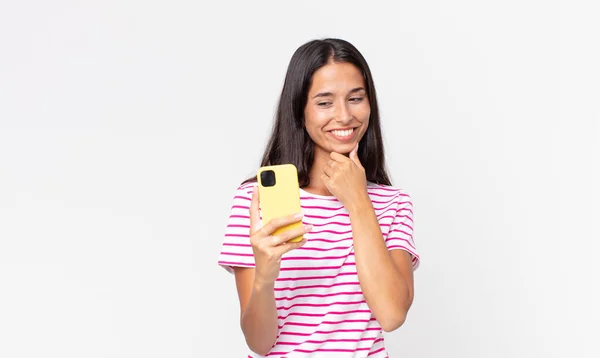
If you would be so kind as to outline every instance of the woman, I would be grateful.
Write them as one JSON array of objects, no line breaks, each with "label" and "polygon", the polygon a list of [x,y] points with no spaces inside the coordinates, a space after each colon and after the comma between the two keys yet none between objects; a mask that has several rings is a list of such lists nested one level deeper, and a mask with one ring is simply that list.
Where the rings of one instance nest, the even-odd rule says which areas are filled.
[{"label": "woman", "polygon": [[[297,49],[289,65],[280,99],[272,135],[262,161],[261,166],[291,163],[298,168],[302,215],[283,217],[261,225],[255,178],[245,181],[237,190],[218,263],[234,274],[241,308],[241,327],[252,357],[270,356],[289,357],[387,357],[382,331],[390,332],[402,325],[413,300],[413,273],[420,261],[412,239],[413,215],[410,197],[402,190],[392,187],[384,163],[384,154],[375,89],[369,68],[364,58],[354,46],[340,38],[309,41]],[[278,228],[302,220],[303,226],[279,236],[270,235]],[[304,233],[304,240],[298,243],[286,242]]]}]

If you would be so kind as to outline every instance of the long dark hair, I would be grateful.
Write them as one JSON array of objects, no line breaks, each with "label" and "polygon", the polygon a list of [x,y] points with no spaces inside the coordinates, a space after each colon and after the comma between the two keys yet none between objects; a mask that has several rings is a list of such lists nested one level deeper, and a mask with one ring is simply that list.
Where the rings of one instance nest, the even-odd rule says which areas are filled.
[{"label": "long dark hair", "polygon": [[[335,62],[344,62],[353,64],[362,72],[370,105],[370,118],[368,127],[365,134],[359,144],[358,156],[365,169],[367,180],[378,184],[391,185],[385,166],[384,151],[376,93],[371,73],[366,61],[360,52],[350,43],[344,40],[332,38],[313,40],[299,47],[293,55],[290,61],[279,101],[272,133],[261,161],[261,166],[284,164],[292,163],[297,167],[300,187],[307,187],[310,182],[309,174],[314,160],[314,143],[305,128],[304,121],[304,112],[313,75],[316,71],[327,64],[331,58]],[[243,183],[256,181],[256,176],[248,179]]]}]

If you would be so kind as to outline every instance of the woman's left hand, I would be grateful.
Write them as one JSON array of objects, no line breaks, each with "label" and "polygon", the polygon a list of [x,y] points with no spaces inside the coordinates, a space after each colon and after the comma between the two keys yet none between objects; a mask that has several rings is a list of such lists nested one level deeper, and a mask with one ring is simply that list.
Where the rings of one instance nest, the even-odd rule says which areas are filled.
[{"label": "woman's left hand", "polygon": [[361,164],[357,154],[358,148],[358,144],[350,153],[348,157],[336,152],[331,152],[330,159],[324,169],[324,173],[321,177],[321,179],[329,190],[345,207],[360,202],[361,200],[368,199],[366,177],[364,168]]}]

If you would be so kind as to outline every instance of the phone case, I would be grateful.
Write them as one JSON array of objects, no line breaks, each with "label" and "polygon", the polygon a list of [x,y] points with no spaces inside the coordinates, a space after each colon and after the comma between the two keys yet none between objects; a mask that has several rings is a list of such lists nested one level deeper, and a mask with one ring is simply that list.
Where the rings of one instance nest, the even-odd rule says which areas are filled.
[{"label": "phone case", "polygon": [[[258,187],[263,226],[272,219],[283,216],[291,215],[302,211],[301,210],[297,169],[293,164],[285,164],[271,166],[261,167],[257,173]],[[275,177],[275,186],[263,186],[261,179],[261,173],[268,170],[274,171]],[[278,229],[272,234],[276,235],[282,232],[302,225],[301,221],[294,223]],[[298,242],[302,240],[302,235],[288,241],[292,242]]]}]

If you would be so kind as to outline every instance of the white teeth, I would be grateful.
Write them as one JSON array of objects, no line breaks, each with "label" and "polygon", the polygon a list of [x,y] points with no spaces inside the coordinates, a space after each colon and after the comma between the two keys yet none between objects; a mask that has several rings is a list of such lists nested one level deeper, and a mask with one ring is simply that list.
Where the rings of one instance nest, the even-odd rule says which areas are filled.
[{"label": "white teeth", "polygon": [[336,136],[341,137],[345,137],[351,135],[353,131],[353,129],[349,129],[347,130],[334,130],[330,132]]}]

